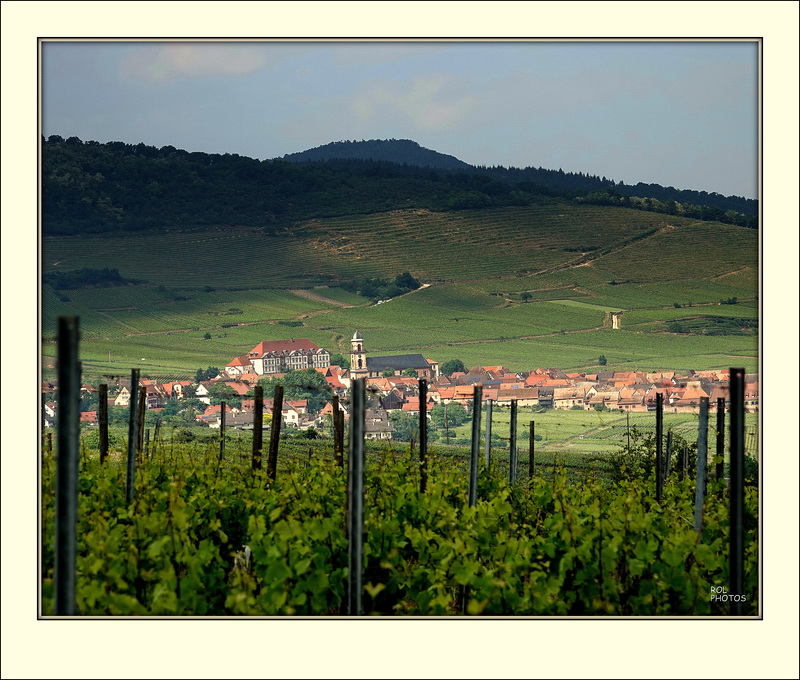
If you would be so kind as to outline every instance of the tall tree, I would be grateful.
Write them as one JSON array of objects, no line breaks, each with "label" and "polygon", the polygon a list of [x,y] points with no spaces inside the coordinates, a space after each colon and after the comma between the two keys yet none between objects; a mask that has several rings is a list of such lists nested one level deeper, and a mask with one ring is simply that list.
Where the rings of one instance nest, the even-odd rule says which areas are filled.
[{"label": "tall tree", "polygon": [[332,390],[322,374],[314,368],[289,371],[282,378],[272,377],[263,378],[258,382],[264,389],[264,397],[269,398],[273,397],[275,385],[284,385],[284,400],[307,400],[309,411],[318,412],[330,399],[332,395]]},{"label": "tall tree", "polygon": [[465,373],[467,372],[466,368],[461,360],[455,359],[451,359],[440,366],[440,372],[445,375],[451,375],[455,372],[461,372]]}]

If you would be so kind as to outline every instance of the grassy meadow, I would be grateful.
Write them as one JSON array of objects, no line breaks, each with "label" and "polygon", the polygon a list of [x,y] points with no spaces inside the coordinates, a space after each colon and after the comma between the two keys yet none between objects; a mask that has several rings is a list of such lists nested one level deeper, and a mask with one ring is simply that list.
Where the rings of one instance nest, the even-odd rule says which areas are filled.
[{"label": "grassy meadow", "polygon": [[[56,317],[77,314],[81,320],[81,357],[86,378],[127,374],[135,366],[147,377],[188,378],[200,367],[223,366],[261,341],[305,337],[335,353],[349,351],[349,338],[359,329],[373,354],[418,352],[441,362],[457,357],[469,366],[500,364],[514,371],[553,366],[568,370],[597,370],[599,355],[607,357],[606,369],[704,369],[744,366],[749,373],[758,371],[758,330],[736,328],[759,320],[758,232],[751,229],[625,209],[559,204],[444,213],[413,210],[307,221],[283,235],[268,235],[253,227],[108,236],[45,237],[42,242],[42,273],[108,267],[142,283],[120,287],[57,291],[41,286],[43,377],[54,376]],[[340,286],[359,276],[391,278],[407,270],[429,286],[378,306]],[[668,332],[669,323],[692,323],[692,334]],[[716,318],[738,334],[713,335]],[[621,312],[622,328],[612,331],[610,312]],[[737,304],[719,304],[735,296]]]}]

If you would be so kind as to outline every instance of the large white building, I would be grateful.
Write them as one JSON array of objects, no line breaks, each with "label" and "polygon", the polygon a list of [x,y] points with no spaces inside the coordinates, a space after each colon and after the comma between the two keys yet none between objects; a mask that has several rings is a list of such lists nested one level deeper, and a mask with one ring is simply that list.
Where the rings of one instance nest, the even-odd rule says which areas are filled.
[{"label": "large white building", "polygon": [[293,339],[278,341],[263,341],[246,355],[256,374],[261,375],[284,373],[291,370],[301,370],[309,368],[327,368],[330,364],[330,352],[306,339]]}]

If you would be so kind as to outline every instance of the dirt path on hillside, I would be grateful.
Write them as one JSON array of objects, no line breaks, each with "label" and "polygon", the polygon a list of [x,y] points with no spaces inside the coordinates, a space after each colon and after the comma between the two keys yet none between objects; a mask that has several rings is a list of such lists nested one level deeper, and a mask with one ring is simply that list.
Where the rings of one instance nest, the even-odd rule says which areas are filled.
[{"label": "dirt path on hillside", "polygon": [[304,289],[290,289],[289,292],[300,297],[313,301],[332,305],[343,308],[351,308],[354,306],[339,301],[324,297],[324,296],[310,290]]},{"label": "dirt path on hillside", "polygon": [[658,229],[644,237],[633,237],[619,243],[585,255],[576,260],[551,267],[535,272],[535,275],[543,275],[574,268],[586,266],[591,266],[593,262],[612,253],[616,253],[633,245],[644,240],[647,240],[661,233],[674,229],[676,227],[669,225]]}]

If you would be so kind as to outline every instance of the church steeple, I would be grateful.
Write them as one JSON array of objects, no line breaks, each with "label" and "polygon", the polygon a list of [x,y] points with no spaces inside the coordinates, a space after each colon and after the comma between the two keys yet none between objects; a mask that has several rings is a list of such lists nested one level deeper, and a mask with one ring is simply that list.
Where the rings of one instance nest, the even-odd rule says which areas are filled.
[{"label": "church steeple", "polygon": [[351,340],[350,373],[352,379],[356,379],[368,376],[366,352],[363,339],[360,333],[356,331]]}]

